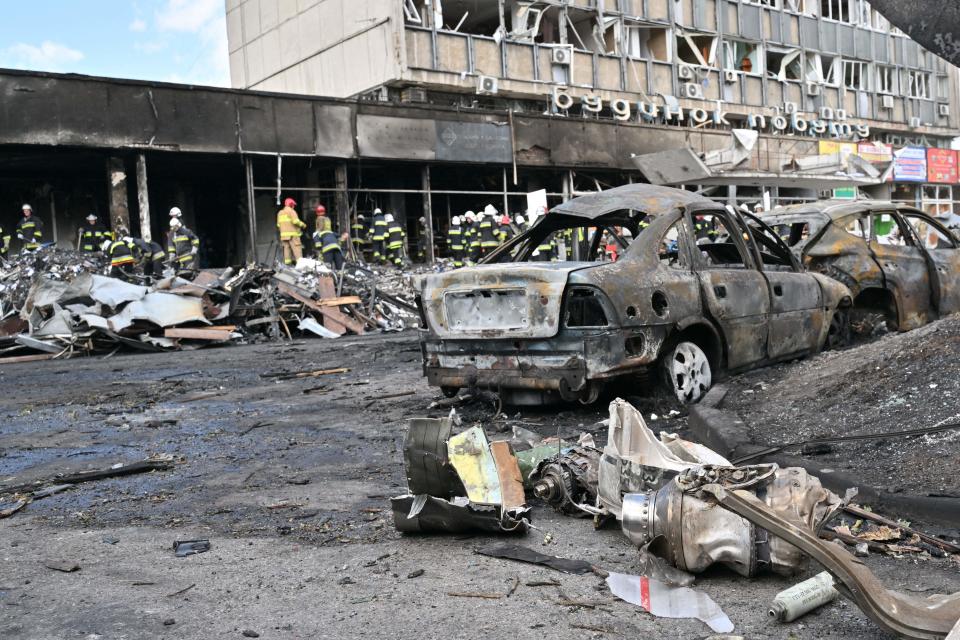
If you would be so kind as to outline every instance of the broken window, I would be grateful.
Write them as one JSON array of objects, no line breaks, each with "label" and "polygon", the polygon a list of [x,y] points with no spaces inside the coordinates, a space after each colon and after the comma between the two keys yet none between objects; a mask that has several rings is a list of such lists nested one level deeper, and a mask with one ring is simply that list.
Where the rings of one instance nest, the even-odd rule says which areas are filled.
[{"label": "broken window", "polygon": [[676,58],[678,62],[697,66],[714,67],[716,63],[717,36],[682,32],[678,32],[676,39]]},{"label": "broken window", "polygon": [[937,82],[938,90],[937,94],[939,99],[946,100],[949,98],[949,77],[946,75],[937,75]]},{"label": "broken window", "polygon": [[791,50],[768,47],[766,54],[766,71],[769,77],[777,79],[781,81],[790,80],[798,81],[802,79],[802,70],[799,50]]},{"label": "broken window", "polygon": [[626,56],[633,58],[639,58],[667,62],[671,60],[669,29],[665,28],[627,25],[625,42]]},{"label": "broken window", "polygon": [[874,10],[873,13],[873,27],[876,29],[884,32],[889,31],[890,25],[888,20],[878,11]]},{"label": "broken window", "polygon": [[[533,2],[518,2],[512,6],[510,13],[511,21],[510,37],[515,40],[526,42],[534,42],[547,44],[560,43],[559,30],[559,23],[561,12],[553,7]],[[487,11],[497,12],[497,7],[495,3],[483,3],[469,2],[470,6],[485,7]]]},{"label": "broken window", "polygon": [[730,40],[723,41],[724,51],[724,68],[730,70],[734,70],[750,74],[759,74],[763,72],[761,52],[761,48],[758,43]]},{"label": "broken window", "polygon": [[[486,36],[494,36],[500,32],[500,16],[499,7],[495,4],[491,6],[466,0],[433,0],[432,3],[435,23],[438,30],[451,31]],[[414,5],[413,0],[407,0],[404,5],[405,12],[408,5]]]},{"label": "broken window", "polygon": [[861,240],[868,241],[868,231],[865,220],[860,213],[839,220],[838,223],[847,233],[856,237]]},{"label": "broken window", "polygon": [[820,9],[821,7],[821,17],[829,19],[849,23],[853,21],[851,16],[850,3],[846,0],[821,0]]},{"label": "broken window", "polygon": [[742,0],[746,4],[751,4],[773,8],[780,8],[780,0]]},{"label": "broken window", "polygon": [[405,17],[407,22],[414,24],[422,25],[422,19],[416,6],[414,0],[404,0],[403,6]]},{"label": "broken window", "polygon": [[749,261],[735,238],[740,234],[735,224],[725,215],[714,214],[712,221],[715,233],[705,239],[698,240],[697,246],[709,267],[718,268],[745,268]]},{"label": "broken window", "polygon": [[805,75],[808,82],[816,82],[834,86],[838,85],[837,70],[839,59],[835,56],[831,56],[819,53],[808,52],[805,57],[806,61]]},{"label": "broken window", "polygon": [[789,11],[811,16],[816,15],[818,0],[785,0],[786,5],[785,8]]},{"label": "broken window", "polygon": [[913,244],[910,239],[904,237],[898,223],[892,213],[877,213],[872,215],[872,219],[873,233],[878,243],[882,245],[895,246],[904,246]]},{"label": "broken window", "polygon": [[896,87],[895,83],[897,76],[895,67],[883,65],[877,65],[876,69],[877,83],[876,89],[878,93],[891,94],[896,93]]},{"label": "broken window", "polygon": [[681,269],[690,269],[685,249],[686,237],[684,222],[682,218],[668,228],[662,237],[658,246],[658,256],[660,263],[672,268]]},{"label": "broken window", "polygon": [[843,82],[846,89],[866,91],[869,87],[867,68],[867,62],[851,60],[843,60]]},{"label": "broken window", "polygon": [[914,98],[921,98],[928,99],[931,97],[930,88],[930,73],[918,71],[907,71],[907,96]]}]

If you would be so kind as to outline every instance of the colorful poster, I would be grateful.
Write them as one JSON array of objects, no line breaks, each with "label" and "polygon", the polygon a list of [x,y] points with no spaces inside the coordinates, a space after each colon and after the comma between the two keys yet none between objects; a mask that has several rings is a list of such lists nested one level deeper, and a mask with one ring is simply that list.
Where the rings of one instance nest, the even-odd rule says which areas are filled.
[{"label": "colorful poster", "polygon": [[926,160],[927,156],[925,147],[905,147],[894,152],[894,166],[893,177],[894,181],[913,182],[926,182],[927,178],[927,165]]},{"label": "colorful poster", "polygon": [[887,163],[893,161],[893,152],[892,145],[885,144],[881,142],[860,142],[858,146],[858,155],[869,162],[874,163]]},{"label": "colorful poster", "polygon": [[819,155],[826,155],[840,153],[845,157],[850,154],[857,154],[858,150],[856,143],[844,142],[839,142],[831,140],[819,140],[818,145]]},{"label": "colorful poster", "polygon": [[926,160],[927,164],[927,181],[933,183],[939,183],[954,184],[960,181],[960,175],[958,175],[957,152],[953,150],[934,148],[928,148]]}]

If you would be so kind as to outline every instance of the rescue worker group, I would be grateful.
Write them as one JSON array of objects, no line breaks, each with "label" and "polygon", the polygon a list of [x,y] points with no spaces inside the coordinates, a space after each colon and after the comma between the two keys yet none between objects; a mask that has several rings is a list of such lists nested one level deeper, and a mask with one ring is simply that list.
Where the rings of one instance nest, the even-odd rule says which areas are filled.
[{"label": "rescue worker group", "polygon": [[[76,248],[83,253],[103,253],[110,259],[110,276],[127,279],[137,273],[147,277],[161,278],[166,267],[171,267],[177,273],[188,277],[199,270],[200,237],[184,224],[182,210],[175,206],[169,210],[169,226],[165,248],[156,242],[134,237],[122,226],[110,231],[95,214],[87,215],[85,224],[78,229]],[[402,268],[411,261],[406,248],[406,233],[401,223],[391,214],[375,207],[369,220],[362,212],[356,216],[349,232],[336,233],[323,205],[315,207],[315,230],[311,236],[316,253],[331,269],[340,270],[344,267],[347,243],[352,244],[354,254],[369,263],[387,265]],[[471,211],[453,217],[447,231],[447,246],[454,268],[473,264],[508,240],[525,231],[529,225],[523,215],[502,214],[491,204],[478,213]],[[298,214],[296,200],[287,197],[275,218],[284,265],[295,265],[304,255],[303,235],[307,232],[307,224]],[[15,230],[22,252],[34,252],[44,245],[44,222],[33,213],[31,205],[23,204],[21,218]],[[533,259],[546,261],[562,259],[563,246],[552,239],[537,248]],[[0,259],[9,259],[13,234],[0,227]],[[420,217],[420,236],[416,258],[424,262],[427,258],[425,219]]]}]

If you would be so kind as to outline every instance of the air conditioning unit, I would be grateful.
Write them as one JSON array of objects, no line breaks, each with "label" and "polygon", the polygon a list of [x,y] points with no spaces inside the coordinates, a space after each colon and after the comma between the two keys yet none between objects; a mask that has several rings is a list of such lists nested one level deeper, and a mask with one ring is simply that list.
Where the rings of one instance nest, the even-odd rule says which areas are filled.
[{"label": "air conditioning unit", "polygon": [[783,110],[785,114],[793,114],[797,112],[797,104],[793,102],[784,102]]},{"label": "air conditioning unit", "polygon": [[739,75],[738,71],[729,70],[725,70],[724,73],[724,78],[725,82],[730,83],[734,83],[738,81]]},{"label": "air conditioning unit", "polygon": [[695,99],[703,99],[703,94],[702,85],[695,83],[685,83],[680,86],[680,97]]},{"label": "air conditioning unit", "polygon": [[839,108],[835,110],[835,118],[840,121],[845,121],[848,117],[847,110]]},{"label": "air conditioning unit", "polygon": [[881,108],[891,110],[894,108],[894,96],[890,95],[882,95],[881,98]]},{"label": "air conditioning unit", "polygon": [[406,87],[401,92],[401,102],[408,103],[427,103],[427,94],[426,89],[419,87]]},{"label": "air conditioning unit", "polygon": [[694,79],[694,71],[692,67],[685,65],[681,65],[678,69],[678,77],[682,80],[690,80]]},{"label": "air conditioning unit", "polygon": [[480,75],[478,79],[476,91],[477,95],[496,95],[498,92],[498,79],[493,77]]},{"label": "air conditioning unit", "polygon": [[806,95],[811,96],[819,96],[821,93],[821,87],[819,83],[815,82],[806,82]]},{"label": "air conditioning unit", "polygon": [[569,66],[572,62],[573,54],[573,45],[564,45],[552,47],[551,58],[553,64]]},{"label": "air conditioning unit", "polygon": [[824,120],[834,120],[834,111],[831,107],[825,106],[821,106],[818,113],[819,119]]},{"label": "air conditioning unit", "polygon": [[938,114],[942,117],[946,117],[950,115],[950,108],[948,104],[938,104]]},{"label": "air conditioning unit", "polygon": [[921,125],[921,119],[918,117],[911,117],[909,121],[909,126],[912,128],[919,128]]}]

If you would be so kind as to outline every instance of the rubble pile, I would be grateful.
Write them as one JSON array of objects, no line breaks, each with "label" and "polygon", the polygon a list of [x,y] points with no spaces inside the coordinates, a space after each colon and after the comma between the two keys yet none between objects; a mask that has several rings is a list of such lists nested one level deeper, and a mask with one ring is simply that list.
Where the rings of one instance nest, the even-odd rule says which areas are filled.
[{"label": "rubble pile", "polygon": [[133,275],[127,280],[101,275],[105,267],[103,257],[67,251],[47,250],[23,256],[0,272],[0,356],[7,362],[47,359],[83,354],[107,353],[122,347],[144,351],[189,349],[212,344],[246,343],[274,339],[292,339],[295,333],[331,338],[380,331],[399,331],[418,323],[409,276],[349,263],[341,273],[311,259],[303,259],[294,267],[271,268],[256,264],[222,270],[202,270],[191,281],[171,274],[155,282]]}]

